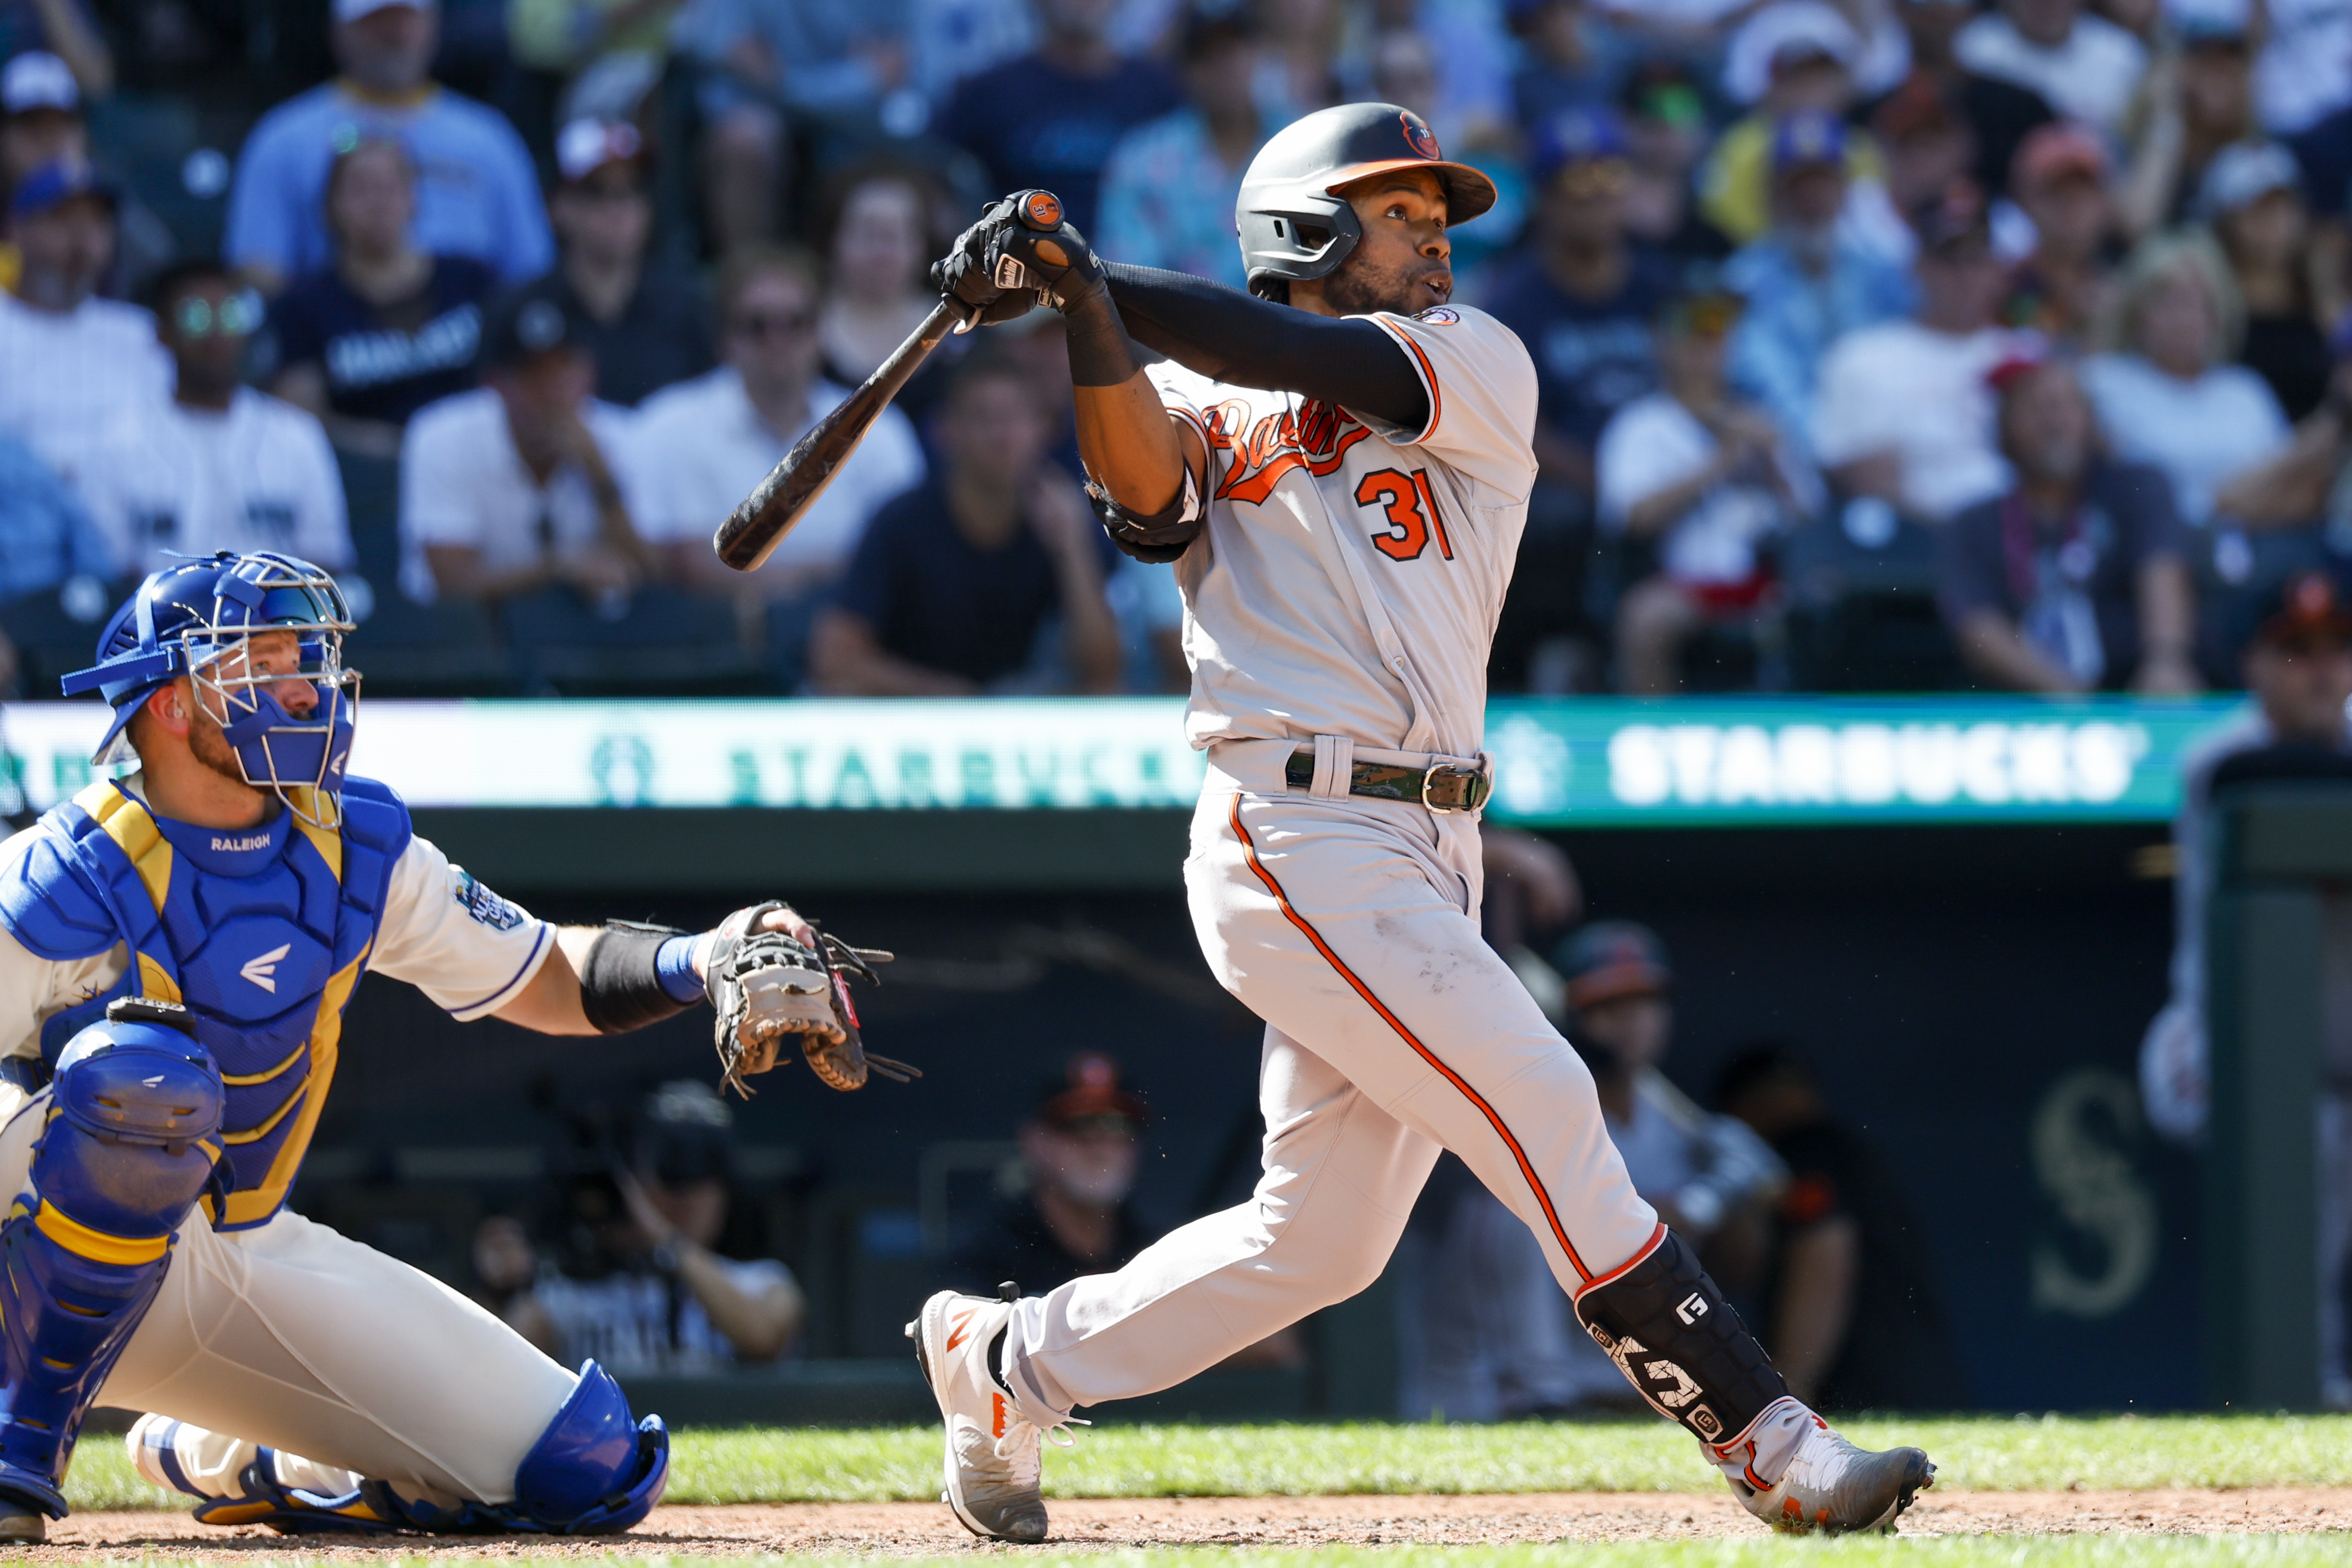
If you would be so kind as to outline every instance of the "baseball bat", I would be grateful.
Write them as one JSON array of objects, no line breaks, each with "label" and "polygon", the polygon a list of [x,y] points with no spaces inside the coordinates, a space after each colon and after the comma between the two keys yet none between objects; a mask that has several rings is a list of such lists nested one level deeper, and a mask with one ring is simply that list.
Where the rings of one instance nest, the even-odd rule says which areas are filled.
[{"label": "baseball bat", "polygon": [[929,356],[971,310],[952,298],[942,298],[917,329],[856,391],[819,419],[739,505],[714,534],[714,549],[726,565],[742,573],[758,569],[818,497],[876,420]]}]

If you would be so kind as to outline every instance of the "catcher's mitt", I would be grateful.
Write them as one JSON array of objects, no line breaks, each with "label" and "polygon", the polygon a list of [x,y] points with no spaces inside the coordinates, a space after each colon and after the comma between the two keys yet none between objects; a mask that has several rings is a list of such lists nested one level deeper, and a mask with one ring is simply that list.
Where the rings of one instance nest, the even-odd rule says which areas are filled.
[{"label": "catcher's mitt", "polygon": [[764,916],[783,905],[771,901],[729,920],[716,931],[706,963],[706,989],[716,1011],[715,1044],[722,1067],[722,1084],[750,1097],[746,1077],[773,1068],[785,1037],[798,1034],[807,1063],[821,1080],[836,1090],[856,1090],[867,1082],[868,1068],[903,1083],[921,1074],[907,1064],[866,1053],[846,979],[850,973],[878,984],[870,964],[890,961],[891,952],[855,948],[821,931],[814,949],[786,931],[758,929]]}]

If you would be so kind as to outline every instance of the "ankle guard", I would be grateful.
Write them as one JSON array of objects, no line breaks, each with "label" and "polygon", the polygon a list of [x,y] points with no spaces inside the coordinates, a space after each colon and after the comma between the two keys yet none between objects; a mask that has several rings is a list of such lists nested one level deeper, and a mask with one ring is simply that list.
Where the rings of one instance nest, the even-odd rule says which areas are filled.
[{"label": "ankle guard", "polygon": [[104,1021],[78,1035],[62,1052],[28,1173],[30,1186],[0,1225],[0,1496],[58,1519],[68,1511],[59,1489],[82,1420],[163,1283],[178,1227],[214,1177],[225,1099],[221,1078],[208,1053],[155,1003],[117,1002]]},{"label": "ankle guard", "polygon": [[1678,1423],[1710,1447],[1725,1444],[1746,1431],[1769,1406],[1789,1395],[1784,1381],[1682,1239],[1661,1226],[1655,1246],[1613,1275],[1587,1286],[1573,1302],[1580,1322],[1656,1413]]}]

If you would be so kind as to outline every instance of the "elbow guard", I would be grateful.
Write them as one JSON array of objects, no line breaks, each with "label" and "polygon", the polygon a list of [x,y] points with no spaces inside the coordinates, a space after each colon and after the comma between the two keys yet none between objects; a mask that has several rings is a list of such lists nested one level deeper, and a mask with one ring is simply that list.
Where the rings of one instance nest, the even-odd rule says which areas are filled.
[{"label": "elbow guard", "polygon": [[1186,463],[1181,489],[1167,508],[1155,514],[1138,514],[1122,506],[1099,481],[1088,476],[1086,491],[1111,542],[1125,554],[1149,563],[1170,563],[1181,556],[1202,529],[1206,514],[1190,463]]}]

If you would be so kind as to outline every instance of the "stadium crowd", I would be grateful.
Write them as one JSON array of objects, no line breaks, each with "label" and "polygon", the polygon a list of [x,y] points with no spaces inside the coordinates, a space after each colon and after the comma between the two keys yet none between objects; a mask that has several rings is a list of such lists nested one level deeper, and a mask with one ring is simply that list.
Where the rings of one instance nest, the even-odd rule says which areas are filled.
[{"label": "stadium crowd", "polygon": [[2256,608],[2294,573],[2352,570],[2352,16],[2315,0],[0,0],[0,606],[7,678],[33,696],[82,655],[101,609],[165,552],[288,548],[345,575],[363,620],[353,655],[377,691],[961,693],[1174,689],[1183,679],[1172,576],[1110,552],[1080,496],[1066,374],[1051,313],[957,339],[919,375],[773,561],[747,579],[717,565],[705,541],[735,501],[925,313],[927,261],[994,194],[1048,186],[1107,257],[1243,283],[1231,219],[1241,172],[1265,136],[1300,112],[1357,98],[1404,103],[1498,182],[1504,200],[1456,237],[1457,295],[1511,324],[1539,368],[1538,482],[1493,664],[1497,690],[2126,689],[2161,694],[2236,684]]}]

